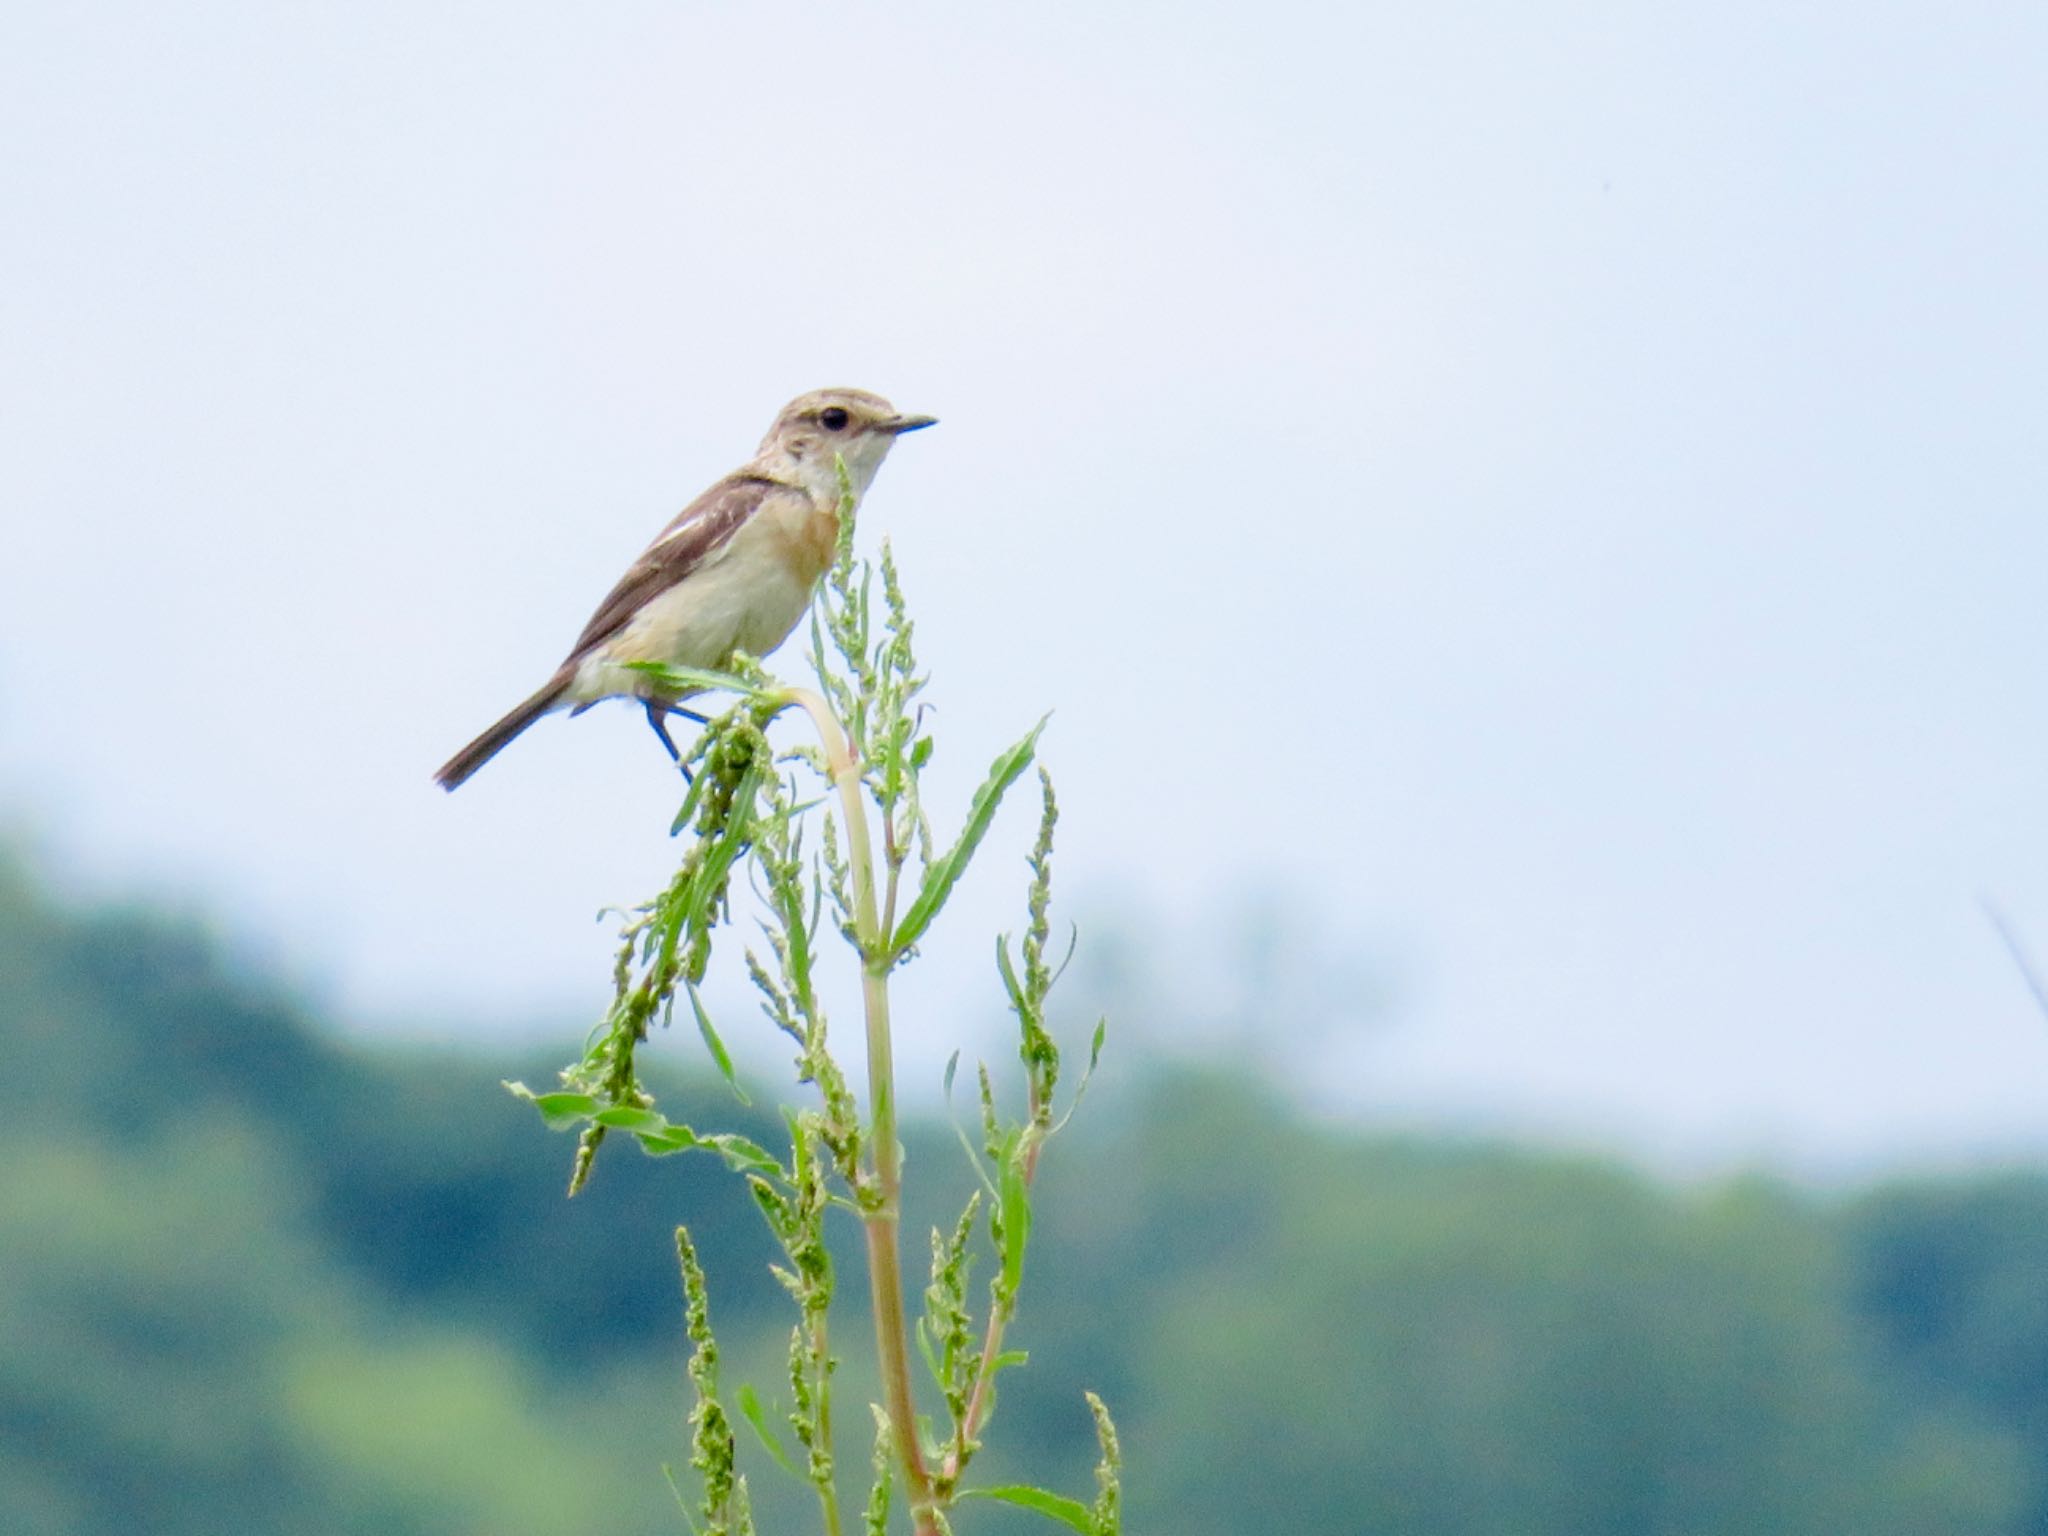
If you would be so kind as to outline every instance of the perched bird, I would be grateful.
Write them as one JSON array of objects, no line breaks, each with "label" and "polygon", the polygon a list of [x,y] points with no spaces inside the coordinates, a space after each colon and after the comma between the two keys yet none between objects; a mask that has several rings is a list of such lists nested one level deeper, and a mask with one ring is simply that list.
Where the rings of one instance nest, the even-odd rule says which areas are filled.
[{"label": "perched bird", "polygon": [[642,700],[650,724],[672,758],[679,758],[665,719],[692,690],[666,690],[630,664],[650,662],[701,669],[722,669],[736,650],[763,657],[783,642],[801,618],[836,549],[842,489],[837,465],[843,460],[855,499],[862,497],[899,434],[935,424],[930,416],[902,414],[878,395],[851,389],[823,389],[800,396],[781,410],[752,460],[708,488],[665,527],[605,598],[556,672],[540,688],[448,761],[435,777],[450,792],[543,715],[565,707],[575,713],[604,698],[622,696]]}]

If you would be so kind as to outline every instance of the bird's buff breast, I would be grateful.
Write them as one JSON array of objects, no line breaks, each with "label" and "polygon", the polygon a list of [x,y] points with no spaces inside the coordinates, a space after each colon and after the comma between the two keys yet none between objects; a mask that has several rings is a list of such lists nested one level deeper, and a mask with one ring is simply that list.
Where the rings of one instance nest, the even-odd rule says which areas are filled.
[{"label": "bird's buff breast", "polygon": [[829,562],[836,543],[838,520],[833,511],[818,511],[807,495],[774,496],[719,550],[682,581],[647,602],[623,630],[579,667],[572,693],[581,701],[619,694],[646,696],[650,681],[626,664],[653,661],[675,666],[721,670],[736,650],[765,657],[785,640],[806,612],[816,583]]}]

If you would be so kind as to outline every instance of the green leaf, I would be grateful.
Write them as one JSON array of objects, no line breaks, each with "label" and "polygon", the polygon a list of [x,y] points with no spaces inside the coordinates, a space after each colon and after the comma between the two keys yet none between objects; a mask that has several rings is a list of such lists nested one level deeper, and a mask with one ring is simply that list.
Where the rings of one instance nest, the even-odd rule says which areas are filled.
[{"label": "green leaf", "polygon": [[977,1497],[994,1499],[1036,1512],[1067,1525],[1085,1536],[1093,1536],[1094,1528],[1093,1516],[1089,1507],[1079,1501],[1026,1485],[1003,1485],[994,1487],[960,1490],[957,1496],[961,1498]]},{"label": "green leaf", "polygon": [[898,956],[917,942],[934,920],[960,878],[989,827],[1004,795],[1033,759],[1036,741],[1050,716],[1043,717],[1031,731],[993,762],[988,775],[971,800],[968,816],[956,843],[926,869],[920,890],[890,941],[891,955]]},{"label": "green leaf", "polygon": [[999,1192],[983,1164],[983,1158],[977,1151],[964,1128],[952,1113],[951,1094],[960,1053],[956,1050],[949,1062],[945,1077],[945,1101],[949,1121],[959,1140],[971,1168],[987,1193],[992,1203],[999,1206],[1000,1200]]},{"label": "green leaf", "polygon": [[707,781],[706,776],[700,772],[690,778],[683,801],[671,824],[670,836],[676,836],[693,821]]},{"label": "green leaf", "polygon": [[[763,777],[763,764],[757,759],[748,766],[734,792],[731,814],[705,851],[682,901],[685,915],[709,927],[713,917],[712,907],[731,869],[752,842],[752,822]],[[664,957],[674,954],[676,930],[672,930],[664,949]]]},{"label": "green leaf", "polygon": [[552,1129],[565,1129],[593,1116],[597,1111],[599,1101],[591,1095],[569,1092],[551,1092],[537,1095],[520,1083],[507,1082],[502,1085],[511,1093],[533,1104],[540,1112],[546,1125]]},{"label": "green leaf", "polygon": [[686,989],[697,1024],[706,1046],[725,1081],[741,1104],[749,1107],[752,1103],[738,1081],[733,1063],[702,1002],[695,984],[686,982]]},{"label": "green leaf", "polygon": [[757,1393],[751,1384],[743,1384],[737,1389],[736,1400],[742,1415],[754,1430],[761,1443],[778,1465],[792,1476],[801,1478],[803,1475],[794,1464],[769,1426]]},{"label": "green leaf", "polygon": [[1092,1038],[1089,1061],[1076,1086],[1074,1094],[1066,1112],[1052,1128],[1051,1134],[1056,1134],[1063,1129],[1078,1108],[1095,1071],[1106,1039],[1107,1022],[1106,1016],[1099,1019]]},{"label": "green leaf", "polygon": [[1013,1008],[1021,1014],[1025,1012],[1025,1000],[1022,985],[1015,972],[1008,948],[1008,934],[996,936],[996,956],[1000,977]]},{"label": "green leaf", "polygon": [[627,1105],[615,1105],[600,1109],[588,1117],[598,1124],[611,1129],[620,1129],[638,1134],[667,1132],[681,1127],[672,1127],[665,1117],[653,1110]]},{"label": "green leaf", "polygon": [[925,1319],[920,1318],[915,1321],[914,1330],[916,1342],[920,1353],[935,1383],[942,1391],[948,1386],[948,1378],[932,1342],[930,1329]]},{"label": "green leaf", "polygon": [[723,1133],[698,1139],[700,1146],[716,1151],[734,1170],[782,1174],[782,1165],[777,1159],[756,1143],[738,1133]]},{"label": "green leaf", "polygon": [[657,1111],[632,1105],[613,1105],[600,1108],[587,1095],[534,1095],[537,1104],[544,1100],[581,1100],[590,1106],[571,1115],[564,1123],[587,1120],[602,1128],[622,1130],[635,1136],[646,1153],[659,1156],[697,1149],[717,1153],[733,1170],[780,1175],[784,1172],[779,1161],[753,1141],[736,1133],[701,1135],[688,1126],[671,1121]]},{"label": "green leaf", "polygon": [[783,1171],[780,1163],[756,1143],[736,1133],[700,1135],[686,1126],[669,1124],[663,1134],[641,1136],[642,1146],[655,1156],[677,1151],[702,1150],[715,1152],[735,1171],[781,1175]]},{"label": "green leaf", "polygon": [[1009,1295],[1014,1296],[1020,1284],[1032,1217],[1028,1190],[1021,1159],[1012,1149],[1003,1161],[1000,1194],[1004,1281]]},{"label": "green leaf", "polygon": [[707,669],[673,666],[658,662],[627,662],[628,669],[641,673],[667,688],[678,690],[731,692],[750,697],[765,696],[770,690],[757,688],[733,674]]}]

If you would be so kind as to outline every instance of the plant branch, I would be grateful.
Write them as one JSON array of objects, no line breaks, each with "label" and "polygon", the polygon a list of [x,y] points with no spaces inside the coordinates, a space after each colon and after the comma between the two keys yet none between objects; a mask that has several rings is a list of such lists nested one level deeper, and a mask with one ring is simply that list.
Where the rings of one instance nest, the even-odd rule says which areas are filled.
[{"label": "plant branch", "polygon": [[933,1484],[920,1447],[914,1401],[900,1253],[900,1147],[898,1143],[887,978],[895,960],[878,912],[874,860],[859,765],[848,737],[820,694],[794,687],[785,696],[809,713],[820,735],[829,776],[840,798],[855,899],[854,921],[862,962],[870,1096],[873,1197],[859,1200],[866,1239],[879,1364],[898,1457],[904,1472],[907,1498],[920,1536],[935,1532]]},{"label": "plant branch", "polygon": [[[949,1487],[959,1477],[987,1415],[1005,1331],[1015,1309],[992,1306],[983,1340],[976,1376],[966,1409],[959,1422],[958,1431],[939,1476],[940,1484]],[[1033,1091],[1033,1122],[1025,1129],[1022,1176],[1027,1191],[1032,1187],[1044,1141],[1037,1122],[1038,1106]]]}]

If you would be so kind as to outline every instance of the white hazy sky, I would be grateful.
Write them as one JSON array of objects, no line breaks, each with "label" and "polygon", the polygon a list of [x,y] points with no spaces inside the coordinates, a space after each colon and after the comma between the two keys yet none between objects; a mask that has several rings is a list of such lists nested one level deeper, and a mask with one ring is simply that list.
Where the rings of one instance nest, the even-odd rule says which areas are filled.
[{"label": "white hazy sky", "polygon": [[[899,448],[869,501],[865,530],[895,537],[937,682],[948,807],[1002,741],[1054,706],[1046,748],[1067,802],[1062,879],[1077,914],[1165,935],[1127,1005],[1168,1033],[1246,980],[1216,959],[1257,892],[1288,892],[1307,955],[1254,1047],[1286,1071],[1311,1023],[1323,1099],[1428,1120],[1537,1129],[1681,1157],[1769,1154],[1823,1164],[2048,1148],[2048,1028],[1977,905],[1984,893],[2048,956],[2048,13],[2036,4],[1382,5],[46,4],[0,10],[0,805],[76,880],[194,894],[247,943],[365,1025],[577,1032],[606,968],[595,906],[644,894],[666,873],[673,781],[625,707],[544,725],[452,799],[429,785],[432,767],[545,674],[622,566],[683,500],[744,455],[788,395],[850,382],[944,420]],[[1010,921],[1021,810],[934,941],[911,1063],[927,1074],[980,1012],[987,929]]]}]

